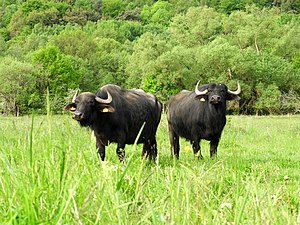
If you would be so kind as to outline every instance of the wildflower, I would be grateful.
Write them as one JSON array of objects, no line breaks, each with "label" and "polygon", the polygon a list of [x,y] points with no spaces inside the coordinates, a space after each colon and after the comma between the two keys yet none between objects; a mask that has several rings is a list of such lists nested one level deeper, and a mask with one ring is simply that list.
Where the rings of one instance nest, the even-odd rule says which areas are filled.
[{"label": "wildflower", "polygon": [[93,196],[93,201],[96,201],[97,199],[97,195],[95,193]]},{"label": "wildflower", "polygon": [[273,193],[271,196],[271,199],[275,199],[276,197],[275,193],[274,195]]},{"label": "wildflower", "polygon": [[226,208],[224,207],[231,209],[232,208],[232,204],[231,203],[223,202],[220,206],[221,209]]},{"label": "wildflower", "polygon": [[165,218],[163,214],[160,215],[160,220],[165,223],[166,222]]}]

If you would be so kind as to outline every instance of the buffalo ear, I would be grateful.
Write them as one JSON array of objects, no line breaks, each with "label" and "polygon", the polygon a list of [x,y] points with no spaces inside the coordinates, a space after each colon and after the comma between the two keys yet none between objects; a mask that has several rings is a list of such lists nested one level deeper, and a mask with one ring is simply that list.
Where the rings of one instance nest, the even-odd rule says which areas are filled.
[{"label": "buffalo ear", "polygon": [[99,104],[99,106],[98,106],[101,112],[105,113],[110,112],[110,113],[115,112],[115,108],[109,105],[105,104]]},{"label": "buffalo ear", "polygon": [[64,110],[68,110],[72,112],[76,111],[76,104],[74,103],[72,103],[64,107]]},{"label": "buffalo ear", "polygon": [[230,101],[231,100],[240,100],[240,97],[237,95],[227,92],[226,96],[226,100]]},{"label": "buffalo ear", "polygon": [[196,94],[195,99],[200,101],[205,102],[207,98],[205,94],[203,95],[197,95]]}]

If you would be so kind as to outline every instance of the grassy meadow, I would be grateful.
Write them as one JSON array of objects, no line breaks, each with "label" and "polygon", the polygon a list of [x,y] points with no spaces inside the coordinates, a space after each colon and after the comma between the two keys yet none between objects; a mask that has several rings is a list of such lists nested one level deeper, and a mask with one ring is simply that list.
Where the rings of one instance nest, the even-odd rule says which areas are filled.
[{"label": "grassy meadow", "polygon": [[81,127],[68,115],[50,116],[0,117],[0,224],[179,224],[300,224],[300,116],[271,116],[267,117],[245,116],[229,116],[218,149],[218,158],[214,160],[209,159],[209,142],[202,141],[202,153],[205,160],[199,161],[194,158],[190,144],[181,138],[180,160],[171,159],[170,154],[166,118],[164,114],[157,135],[159,156],[156,162],[143,161],[140,156],[142,146],[126,146],[126,164],[120,164],[116,155],[114,143],[107,148],[106,160],[103,164],[97,156],[93,134],[87,129]]}]

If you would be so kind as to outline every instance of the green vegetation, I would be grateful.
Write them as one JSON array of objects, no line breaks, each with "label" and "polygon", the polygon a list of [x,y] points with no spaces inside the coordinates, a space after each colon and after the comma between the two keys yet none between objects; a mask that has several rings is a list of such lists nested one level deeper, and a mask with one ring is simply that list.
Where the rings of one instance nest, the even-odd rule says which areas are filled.
[{"label": "green vegetation", "polygon": [[202,144],[203,162],[194,158],[190,144],[181,139],[180,161],[170,158],[166,119],[164,114],[157,135],[159,155],[156,163],[141,159],[141,146],[126,146],[126,164],[119,164],[114,143],[107,148],[106,162],[102,163],[96,155],[94,135],[81,127],[67,115],[51,115],[60,112],[77,89],[94,92],[101,86],[108,83],[114,83],[126,88],[142,88],[156,95],[162,102],[166,102],[170,95],[184,89],[193,89],[196,82],[224,82],[232,89],[236,88],[236,80],[242,85],[241,101],[229,105],[229,113],[254,114],[295,114],[300,112],[300,4],[298,0],[234,0],[171,0],[167,1],[141,0],[70,0],[66,1],[48,0],[0,0],[0,114],[25,115],[34,112],[35,116],[11,117],[0,117],[0,224],[296,224],[300,224],[299,161],[300,156],[299,147],[300,131],[299,116],[229,116],[219,147],[218,160],[209,160],[209,144],[204,140]]},{"label": "green vegetation", "polygon": [[299,149],[300,131],[299,116],[261,117],[251,116],[229,116],[219,147],[218,159],[214,160],[209,159],[209,145],[207,141],[202,142],[204,161],[199,161],[194,158],[190,144],[181,139],[182,152],[179,161],[170,159],[166,118],[164,114],[158,132],[158,141],[159,155],[156,163],[140,160],[142,146],[126,146],[126,164],[119,164],[115,151],[115,145],[110,145],[107,150],[107,161],[103,164],[96,155],[95,141],[92,133],[79,127],[69,114],[60,116],[10,117],[0,117],[0,168],[0,224],[7,224],[276,224],[298,224],[300,219],[299,164],[300,153]]},{"label": "green vegetation", "polygon": [[157,95],[161,101],[166,102],[170,95],[184,89],[192,89],[199,79],[201,83],[214,82],[224,82],[233,90],[236,86],[236,80],[240,82],[243,90],[242,99],[238,104],[230,105],[231,112],[247,114],[270,114],[299,113],[300,97],[300,4],[298,0],[246,0],[242,1],[226,0],[203,1],[197,0],[171,0],[167,1],[141,0],[96,0],[92,1],[80,0],[57,1],[53,0],[30,0],[26,1],[0,0],[0,111],[5,114],[23,115],[33,111],[42,113],[48,91],[52,103],[51,110],[60,114],[67,98],[77,89],[94,92],[101,86],[108,83],[114,83],[126,88],[142,88]]}]

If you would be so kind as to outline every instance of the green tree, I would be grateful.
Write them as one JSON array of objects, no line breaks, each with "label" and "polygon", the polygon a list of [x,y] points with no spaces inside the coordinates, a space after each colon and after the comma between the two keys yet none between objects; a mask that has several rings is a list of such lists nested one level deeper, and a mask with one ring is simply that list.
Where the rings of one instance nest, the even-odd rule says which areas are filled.
[{"label": "green tree", "polygon": [[293,63],[293,67],[296,69],[300,70],[300,51],[298,51],[294,56],[292,61]]},{"label": "green tree", "polygon": [[261,83],[259,83],[256,87],[257,97],[258,95],[257,101],[256,99],[255,107],[257,111],[257,114],[265,114],[266,111],[270,114],[278,113],[280,108],[280,99],[281,93],[276,85],[272,84],[267,86]]},{"label": "green tree", "polygon": [[180,14],[175,16],[169,27],[169,30],[173,38],[181,45],[188,47],[193,47],[205,44],[213,40],[223,31],[223,27],[222,22],[224,15],[217,12],[213,9],[205,7],[199,7],[195,8],[190,8],[185,15]]},{"label": "green tree", "polygon": [[143,88],[147,91],[154,93],[163,101],[165,102],[169,99],[170,95],[177,93],[181,90],[186,88],[186,80],[191,81],[191,76],[194,75],[193,66],[194,62],[193,59],[193,52],[191,49],[187,49],[183,47],[175,47],[168,51],[164,52],[154,60],[150,63],[149,70],[145,71],[142,77],[141,86]]},{"label": "green tree", "polygon": [[239,80],[243,80],[244,89],[243,90],[241,103],[242,105],[242,111],[249,113],[253,112],[256,106],[256,102],[258,98],[257,93],[260,92],[256,89],[259,87],[258,84],[263,84],[266,88],[270,85],[275,85],[281,93],[285,93],[291,90],[299,90],[299,82],[295,81],[299,79],[299,72],[293,70],[292,65],[288,62],[281,58],[273,55],[269,53],[263,53],[259,55],[256,54],[255,50],[251,49],[246,50],[248,51],[242,51],[242,54],[240,58],[235,60],[237,63],[235,69],[235,73],[240,77]]},{"label": "green tree", "polygon": [[102,0],[102,13],[104,17],[112,18],[116,18],[121,12],[125,11],[125,9],[126,5],[125,5],[124,1],[120,0]]},{"label": "green tree", "polygon": [[0,99],[4,106],[3,111],[7,114],[13,113],[16,117],[21,114],[26,113],[29,108],[32,107],[40,106],[41,101],[41,97],[37,91],[36,85],[37,81],[37,72],[32,64],[19,61],[10,57],[1,58],[0,65],[0,84],[1,82],[0,91]]},{"label": "green tree", "polygon": [[64,99],[68,93],[69,89],[75,89],[80,88],[84,89],[89,87],[88,81],[90,81],[91,73],[88,68],[86,63],[81,59],[77,57],[61,53],[58,47],[52,46],[50,45],[45,48],[38,50],[33,54],[32,58],[33,62],[37,64],[42,66],[43,72],[46,76],[46,86],[49,90],[50,96],[54,102],[52,110],[53,109],[56,113],[62,110],[64,103],[65,105]]},{"label": "green tree", "polygon": [[63,15],[63,19],[66,23],[79,24],[82,26],[89,22],[94,22],[98,21],[101,17],[101,5],[99,0],[91,1],[80,0],[76,0],[72,5],[73,6],[69,6]]},{"label": "green tree", "polygon": [[9,30],[10,37],[15,37],[19,35],[22,31],[26,25],[26,17],[22,11],[20,10],[18,10],[18,11],[14,13],[8,25],[7,26],[8,32]]},{"label": "green tree", "polygon": [[147,24],[148,23],[160,24],[166,26],[170,23],[171,19],[173,16],[174,15],[173,8],[172,4],[166,1],[157,1],[157,2],[150,6],[146,5],[143,8],[141,12],[141,18],[143,21],[143,22]]},{"label": "green tree", "polygon": [[298,37],[300,36],[300,24],[288,24],[290,25],[285,25],[289,27],[288,28],[284,28],[285,32],[281,37],[277,39],[277,41],[275,45],[275,49],[274,54],[275,54],[289,61],[293,61],[293,58],[298,54],[300,47],[300,41]]},{"label": "green tree", "polygon": [[[87,1],[83,0],[52,1],[40,0],[19,1],[13,0],[0,0],[0,57],[9,57],[19,62],[33,62],[37,71],[36,96],[42,96],[48,87],[54,105],[63,105],[65,95],[77,88],[88,91],[96,91],[102,84],[113,83],[130,88],[142,88],[155,94],[164,102],[170,95],[183,89],[193,89],[199,79],[201,83],[216,82],[224,82],[233,90],[236,86],[236,80],[240,82],[242,89],[241,99],[239,103],[241,113],[265,113],[297,111],[296,105],[286,104],[292,99],[298,99],[300,91],[299,34],[300,26],[299,7],[298,0],[245,0],[241,1],[217,0],[177,0],[164,1],[146,0],[102,0]],[[269,98],[271,103],[273,98],[261,90],[273,90],[280,95],[281,106],[276,105],[271,110],[267,104]]]},{"label": "green tree", "polygon": [[233,0],[220,0],[218,5],[217,8],[218,9],[223,12],[227,14],[229,14],[233,12],[234,11],[239,10],[243,10],[245,7],[245,2],[247,1]]},{"label": "green tree", "polygon": [[185,13],[189,8],[193,7],[206,6],[206,1],[192,0],[169,0],[169,1],[173,6],[174,10],[176,14],[183,13]]},{"label": "green tree", "polygon": [[40,23],[43,25],[49,25],[58,24],[60,21],[61,23],[61,17],[60,12],[55,8],[53,7],[48,9],[42,10],[32,10],[26,18],[26,23],[27,25],[31,25],[32,27],[36,24]]},{"label": "green tree", "polygon": [[104,21],[98,21],[96,30],[93,33],[94,38],[111,38],[119,42],[123,43],[127,40],[132,41],[139,37],[143,32],[143,28],[139,22],[127,21],[106,20],[102,20]]},{"label": "green tree", "polygon": [[129,76],[127,80],[127,86],[132,87],[141,87],[141,84],[143,76],[151,72],[148,71],[153,71],[153,63],[159,56],[165,52],[169,51],[172,47],[171,42],[165,39],[164,35],[147,32],[145,33],[138,39],[133,48],[133,53],[129,58],[128,63],[126,67],[126,71]]},{"label": "green tree", "polygon": [[95,88],[92,89],[95,90],[101,86],[108,83],[113,83],[118,85],[125,86],[126,81],[128,76],[125,70],[128,61],[129,54],[127,46],[113,39],[109,38],[101,38],[97,39],[97,44],[98,50],[91,61],[92,66],[94,71],[94,78],[92,82],[95,84]]},{"label": "green tree", "polygon": [[283,20],[279,10],[277,9],[260,9],[257,7],[252,6],[250,7],[246,7],[246,11],[240,11],[234,12],[225,19],[223,20],[225,37],[231,43],[238,46],[239,48],[244,49],[250,47],[256,50],[258,55],[262,51],[275,52],[275,54],[285,57],[289,57],[293,54],[295,46],[297,48],[299,44],[297,38],[299,27],[296,22],[292,19],[289,21],[282,22]]},{"label": "green tree", "polygon": [[4,55],[4,53],[6,50],[6,44],[5,40],[1,34],[0,36],[0,57]]},{"label": "green tree", "polygon": [[93,54],[97,51],[97,46],[92,37],[90,36],[86,33],[80,30],[64,30],[50,41],[54,44],[52,45],[58,46],[61,52],[67,55],[70,55],[79,57],[83,59],[87,59],[91,58]]},{"label": "green tree", "polygon": [[17,10],[17,5],[15,4],[11,4],[7,6],[6,6],[4,10],[0,14],[0,28],[5,27],[9,24],[11,19],[13,15]]},{"label": "green tree", "polygon": [[277,0],[273,2],[274,6],[279,7],[280,7],[282,11],[289,12],[294,12],[299,13],[300,11],[300,2],[296,0]]}]

